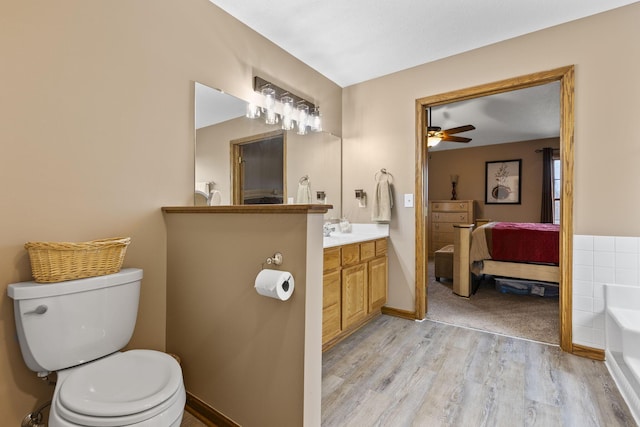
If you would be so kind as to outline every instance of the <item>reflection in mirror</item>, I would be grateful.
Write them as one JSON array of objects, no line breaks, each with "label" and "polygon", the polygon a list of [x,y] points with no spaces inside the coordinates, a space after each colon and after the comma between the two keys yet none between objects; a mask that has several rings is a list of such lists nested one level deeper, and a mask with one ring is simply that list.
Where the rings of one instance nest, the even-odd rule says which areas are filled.
[{"label": "reflection in mirror", "polygon": [[233,204],[282,204],[286,198],[285,185],[285,173],[284,166],[286,161],[284,155],[286,148],[285,140],[286,136],[284,131],[280,130],[265,134],[232,141],[232,156],[231,161],[233,196]]},{"label": "reflection in mirror", "polygon": [[[227,205],[234,204],[234,192],[240,192],[242,187],[239,179],[234,179],[233,166],[234,147],[276,132],[284,135],[282,163],[273,167],[285,172],[284,186],[282,190],[274,189],[272,183],[267,182],[253,183],[253,188],[268,193],[279,192],[283,203],[295,203],[306,198],[298,198],[299,193],[311,194],[310,203],[323,203],[316,198],[319,191],[324,193],[324,203],[335,206],[326,214],[326,218],[339,218],[341,213],[341,139],[326,132],[309,133],[305,135],[299,135],[292,131],[282,131],[279,125],[267,125],[263,120],[245,118],[247,102],[195,82],[196,103],[195,107],[196,139],[195,180],[196,204]],[[273,202],[279,199],[265,196],[264,200]]]}]

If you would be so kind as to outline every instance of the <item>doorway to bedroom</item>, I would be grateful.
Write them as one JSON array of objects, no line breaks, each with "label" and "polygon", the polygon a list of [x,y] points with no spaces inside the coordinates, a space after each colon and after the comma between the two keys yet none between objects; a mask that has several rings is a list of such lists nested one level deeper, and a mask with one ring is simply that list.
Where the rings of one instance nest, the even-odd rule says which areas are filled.
[{"label": "doorway to bedroom", "polygon": [[[571,351],[571,269],[573,133],[573,67],[558,69],[417,100],[417,127],[418,140],[416,169],[422,173],[416,179],[416,196],[422,199],[416,206],[416,255],[416,273],[416,316],[509,335],[558,344],[566,351]],[[518,282],[511,290],[494,281],[493,276],[480,276],[474,283],[478,291],[468,299],[454,295],[452,277],[442,277],[443,272],[448,256],[439,249],[453,237],[445,222],[439,231],[431,221],[430,202],[442,202],[438,206],[448,206],[453,199],[466,207],[467,222],[505,221],[517,223],[548,222],[540,220],[543,148],[560,162],[555,195],[551,193],[551,205],[560,224],[558,251],[560,276],[558,288],[536,288],[543,296],[518,295]],[[515,169],[516,173],[510,186],[512,193],[504,195],[505,203],[493,199],[489,184],[496,171],[486,171],[504,164]],[[522,96],[527,94],[530,104],[525,118],[528,123],[534,122],[534,128],[526,129],[527,124],[519,121],[517,104]],[[520,134],[486,135],[487,130],[497,124]],[[428,138],[436,126],[445,131],[435,135],[443,139],[436,147],[429,147]],[[473,104],[476,114],[465,118],[461,117],[465,104]],[[552,113],[556,130],[546,129],[548,113]],[[447,215],[461,217],[462,211],[451,214],[445,212],[438,217],[448,221]],[[440,258],[439,271],[434,264],[434,251],[439,251]],[[544,103],[555,96],[555,108]],[[458,131],[453,138],[445,133],[452,128]]]}]

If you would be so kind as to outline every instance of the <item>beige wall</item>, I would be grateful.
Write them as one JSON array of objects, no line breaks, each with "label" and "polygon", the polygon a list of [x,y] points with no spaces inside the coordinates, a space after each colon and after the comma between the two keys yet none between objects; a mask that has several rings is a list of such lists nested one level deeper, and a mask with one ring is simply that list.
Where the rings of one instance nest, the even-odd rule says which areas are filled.
[{"label": "beige wall", "polygon": [[341,89],[216,8],[207,0],[174,1],[164,0],[29,2],[18,0],[4,0],[0,8],[0,93],[0,171],[2,220],[0,224],[0,282],[4,295],[0,301],[0,424],[16,424],[30,411],[50,398],[52,390],[25,367],[17,344],[11,302],[4,291],[7,284],[30,279],[29,261],[22,244],[27,241],[78,241],[124,234],[133,238],[124,265],[144,268],[139,317],[131,346],[158,349],[165,348],[166,294],[166,234],[160,206],[192,204],[194,175],[193,81],[198,81],[248,100],[252,95],[252,75],[259,74],[314,101],[322,107],[326,131],[341,134]]},{"label": "beige wall", "polygon": [[[455,174],[459,175],[459,180],[456,189],[458,200],[475,200],[475,218],[485,218],[497,221],[540,222],[542,183],[542,153],[535,153],[537,149],[548,147],[559,148],[559,138],[547,139],[452,150],[436,151],[429,153],[428,174],[428,195],[430,200],[449,200],[451,196],[451,188],[450,175]],[[485,206],[485,162],[490,161],[509,160],[522,159],[521,184],[521,203],[516,205],[506,204],[498,205],[490,204]]]},{"label": "beige wall", "polygon": [[[295,426],[320,424],[321,349],[322,273],[321,214],[287,214],[166,214],[168,256],[167,291],[167,349],[181,355],[186,388],[215,409],[243,426]],[[291,299],[284,302],[259,295],[254,289],[255,276],[265,267],[291,272],[296,283]],[[283,264],[279,267],[263,265],[265,259],[277,252],[283,253]]]},{"label": "beige wall", "polygon": [[[636,125],[640,104],[638,93],[638,80],[640,65],[637,42],[640,38],[640,3],[503,42],[346,88],[343,94],[343,110],[344,208],[351,220],[360,221],[370,219],[370,210],[354,208],[353,189],[364,188],[370,195],[374,186],[373,175],[378,168],[384,167],[394,174],[396,198],[415,191],[415,99],[563,66],[575,64],[576,79],[575,96],[575,175],[574,234],[640,236],[640,228],[636,215],[640,210],[640,199],[631,197],[628,188],[640,180],[640,171],[638,167],[640,130]],[[413,209],[396,206],[390,228],[390,285],[388,306],[413,311],[415,298],[414,283],[415,270],[414,251],[415,226]]]}]

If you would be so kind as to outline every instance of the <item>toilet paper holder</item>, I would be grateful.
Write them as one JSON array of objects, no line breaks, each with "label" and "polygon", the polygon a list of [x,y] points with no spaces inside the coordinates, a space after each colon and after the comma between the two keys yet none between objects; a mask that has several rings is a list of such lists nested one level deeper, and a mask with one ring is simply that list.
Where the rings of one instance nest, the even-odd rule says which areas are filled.
[{"label": "toilet paper holder", "polygon": [[269,265],[273,264],[276,265],[281,265],[283,261],[283,257],[281,253],[277,252],[271,257],[268,257],[265,262]]}]

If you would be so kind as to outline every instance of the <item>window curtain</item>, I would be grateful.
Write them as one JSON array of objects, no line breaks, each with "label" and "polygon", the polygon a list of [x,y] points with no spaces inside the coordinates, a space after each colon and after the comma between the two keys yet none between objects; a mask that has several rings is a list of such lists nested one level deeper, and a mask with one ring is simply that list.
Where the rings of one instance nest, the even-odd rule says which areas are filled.
[{"label": "window curtain", "polygon": [[553,206],[554,202],[553,197],[553,148],[547,147],[542,149],[543,157],[542,190],[541,219],[541,223],[553,223]]}]

